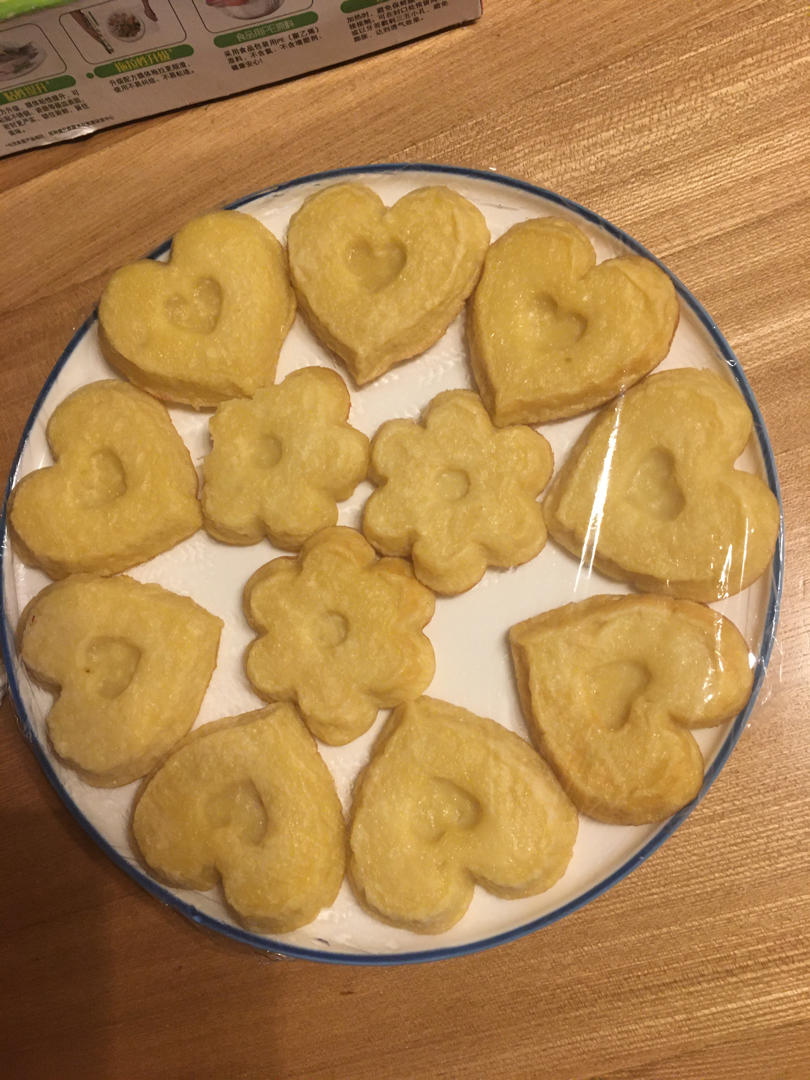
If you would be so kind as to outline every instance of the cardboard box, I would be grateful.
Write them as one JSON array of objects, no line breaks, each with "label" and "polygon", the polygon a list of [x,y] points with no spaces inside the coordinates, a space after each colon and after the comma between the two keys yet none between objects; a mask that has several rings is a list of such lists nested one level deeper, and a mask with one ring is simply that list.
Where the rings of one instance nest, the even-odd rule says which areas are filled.
[{"label": "cardboard box", "polygon": [[481,0],[152,0],[74,0],[61,4],[52,0],[0,0],[0,156],[82,135],[113,125],[262,86],[354,59],[481,16]]}]

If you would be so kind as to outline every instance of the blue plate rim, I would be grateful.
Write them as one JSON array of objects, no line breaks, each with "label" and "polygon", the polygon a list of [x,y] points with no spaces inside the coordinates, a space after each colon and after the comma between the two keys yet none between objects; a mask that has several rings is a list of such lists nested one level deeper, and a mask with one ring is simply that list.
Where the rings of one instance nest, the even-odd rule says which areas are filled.
[{"label": "blue plate rim", "polygon": [[[392,954],[367,954],[322,952],[253,933],[203,913],[148,876],[137,864],[129,862],[87,819],[62,785],[28,718],[17,679],[15,637],[5,606],[5,561],[10,548],[7,526],[8,502],[29,435],[56,378],[96,319],[96,310],[77,329],[45,381],[26,422],[10,470],[0,516],[0,646],[18,722],[45,775],[72,816],[115,865],[158,900],[179,912],[197,926],[257,949],[289,958],[352,966],[389,966],[429,962],[474,954],[523,938],[582,908],[619,883],[663,845],[702,800],[721,771],[746,726],[763,684],[776,637],[784,573],[784,525],[782,501],[774,456],[761,410],[736,356],[707,310],[668,267],[642,244],[596,212],[564,196],[524,180],[492,171],[435,163],[397,162],[344,167],[309,174],[262,189],[226,204],[231,210],[299,186],[376,174],[417,172],[485,181],[519,190],[556,204],[600,228],[634,252],[653,261],[670,277],[681,300],[701,322],[737,383],[754,418],[754,428],[768,483],[779,505],[779,533],[771,567],[770,589],[763,633],[754,670],[753,686],[747,705],[734,720],[725,741],[707,770],[699,793],[694,800],[666,821],[641,848],[608,876],[571,901],[523,925],[474,942]],[[172,240],[167,240],[148,255],[153,259],[169,250]]]}]

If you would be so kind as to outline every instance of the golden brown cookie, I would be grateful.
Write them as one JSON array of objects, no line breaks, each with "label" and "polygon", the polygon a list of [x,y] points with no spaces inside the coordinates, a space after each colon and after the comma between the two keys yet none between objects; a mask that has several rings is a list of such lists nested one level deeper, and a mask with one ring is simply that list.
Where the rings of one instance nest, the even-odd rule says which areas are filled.
[{"label": "golden brown cookie", "polygon": [[345,843],[343,815],[333,781],[313,741],[291,704],[278,704],[257,711],[210,723],[194,731],[147,782],[134,807],[133,834],[145,861],[158,877],[182,888],[209,890],[221,880],[227,902],[244,926],[262,933],[283,933],[309,923],[336,898],[343,876]]},{"label": "golden brown cookie", "polygon": [[551,536],[582,562],[614,578],[630,582],[639,589],[709,602],[740,592],[769,568],[780,526],[777,500],[762,479],[734,467],[752,433],[752,415],[732,381],[707,370],[677,369],[653,374],[598,414],[578,440],[560,472],[555,477],[543,502],[546,520]]},{"label": "golden brown cookie", "polygon": [[562,876],[570,859],[578,827],[578,815],[547,766],[527,742],[498,724],[441,701],[424,697],[398,708],[388,721],[355,788],[349,835],[351,884],[364,905],[381,920],[422,933],[435,933],[448,929],[465,914],[477,884],[499,897],[516,898],[544,892]]},{"label": "golden brown cookie", "polygon": [[309,197],[291,219],[287,237],[290,272],[300,305],[318,338],[343,359],[358,386],[370,382],[399,362],[414,357],[436,342],[461,310],[478,277],[490,238],[484,217],[472,203],[445,186],[415,189],[387,210],[377,193],[358,183],[346,183],[330,186]]},{"label": "golden brown cookie", "polygon": [[232,397],[249,396],[259,388],[273,383],[280,349],[295,315],[295,300],[287,275],[283,249],[271,232],[254,217],[234,211],[218,211],[190,221],[175,235],[169,263],[145,259],[116,270],[104,291],[99,306],[99,340],[106,360],[135,384],[161,398],[197,408],[214,406]]},{"label": "golden brown cookie", "polygon": [[168,549],[194,533],[201,525],[197,474],[185,445],[176,431],[165,407],[152,397],[118,380],[103,380],[77,389],[56,408],[47,425],[47,438],[55,463],[24,476],[14,489],[9,506],[9,525],[16,547],[26,562],[43,568],[53,579],[80,572],[111,574],[137,565]]},{"label": "golden brown cookie", "polygon": [[213,537],[230,544],[253,544],[267,536],[279,547],[296,550],[313,533],[338,522],[337,502],[348,498],[368,471],[369,439],[347,423],[351,399],[343,381],[333,370],[310,366],[293,372],[279,385],[261,389],[250,399],[235,399],[221,404],[209,422],[213,448],[203,464],[204,484],[201,495],[205,527]]},{"label": "golden brown cookie", "polygon": [[495,429],[477,394],[459,389],[439,394],[429,405],[421,421],[393,420],[383,424],[372,441],[371,478],[379,489],[369,498],[364,511],[363,532],[379,551],[387,555],[411,556],[417,577],[436,592],[451,595],[470,589],[481,579],[487,566],[510,567],[527,562],[541,551],[547,537],[542,510],[536,499],[551,477],[553,456],[547,440],[525,425],[501,431]]},{"label": "golden brown cookie", "polygon": [[215,666],[222,621],[186,597],[177,595],[153,584],[143,584],[125,576],[105,578],[80,574],[48,586],[27,605],[18,628],[20,655],[36,679],[57,695],[47,718],[47,730],[56,754],[92,785],[109,787],[127,784],[151,770],[190,729],[196,717]]},{"label": "golden brown cookie", "polygon": [[566,219],[549,217],[525,221],[512,227],[491,246],[469,309],[468,333],[473,370],[481,395],[497,425],[544,422],[583,413],[613,398],[652,370],[667,355],[679,318],[679,304],[671,278],[652,261],[638,256],[623,256],[596,263],[596,254],[586,234]]},{"label": "golden brown cookie", "polygon": [[347,743],[371,727],[380,709],[392,707],[421,695],[433,677],[435,662],[432,646],[422,630],[434,613],[434,594],[414,579],[409,563],[398,559],[379,559],[360,533],[344,527],[335,527],[318,532],[305,543],[297,558],[279,557],[257,570],[244,587],[244,607],[249,623],[259,636],[246,651],[246,675],[258,694],[268,700],[295,700],[308,727],[319,739],[334,745]]},{"label": "golden brown cookie", "polygon": [[659,596],[596,596],[558,608],[515,625],[510,632],[513,660],[524,714],[534,740],[579,810],[598,820],[618,824],[638,824],[661,821],[686,805],[698,794],[705,774],[701,750],[688,729],[715,726],[733,717],[746,705],[753,682],[747,645],[734,625],[718,613],[695,602]]}]

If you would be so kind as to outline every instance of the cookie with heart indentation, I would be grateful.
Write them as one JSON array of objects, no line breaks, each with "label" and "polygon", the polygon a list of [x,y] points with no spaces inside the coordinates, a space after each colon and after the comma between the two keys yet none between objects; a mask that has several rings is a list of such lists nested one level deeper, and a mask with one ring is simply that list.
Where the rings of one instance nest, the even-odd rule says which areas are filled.
[{"label": "cookie with heart indentation", "polygon": [[364,507],[363,530],[375,547],[386,555],[411,556],[417,577],[435,591],[452,596],[475,586],[489,565],[504,568],[520,565],[535,557],[546,543],[546,528],[537,498],[552,474],[553,456],[546,438],[525,425],[497,431],[477,394],[458,389],[440,394],[429,403],[421,422],[401,419],[384,422],[372,442],[371,477],[378,486]]},{"label": "cookie with heart indentation", "polygon": [[431,643],[422,631],[434,613],[434,593],[415,580],[410,564],[400,559],[380,559],[360,533],[345,527],[333,527],[318,532],[304,544],[298,556],[276,558],[255,572],[244,588],[244,608],[248,621],[259,636],[248,648],[244,662],[247,676],[257,693],[266,700],[291,700],[297,704],[308,727],[320,739],[335,746],[346,743],[368,730],[382,708],[391,708],[424,692],[433,677],[435,661]]},{"label": "cookie with heart indentation", "polygon": [[283,248],[271,232],[254,217],[234,211],[218,211],[191,221],[176,234],[168,263],[147,259],[122,267],[112,275],[99,303],[99,340],[106,360],[133,383],[163,399],[200,408],[213,406],[233,397],[252,395],[257,389],[273,383],[280,349],[295,315],[295,298],[288,278]]},{"label": "cookie with heart indentation", "polygon": [[70,395],[56,408],[47,424],[47,438],[55,463],[26,475],[15,487],[9,505],[9,526],[15,546],[25,561],[42,568],[54,579],[82,572],[112,574],[142,563],[191,535],[200,527],[202,518],[197,495],[198,478],[186,446],[175,429],[165,407],[149,395],[116,379],[87,384]]},{"label": "cookie with heart indentation", "polygon": [[479,391],[496,424],[539,423],[580,414],[608,401],[652,370],[667,354],[679,319],[679,306],[674,287],[668,275],[649,259],[627,255],[596,263],[596,252],[584,232],[565,219],[549,217],[529,220],[513,226],[491,246],[469,308],[468,333],[472,366]]},{"label": "cookie with heart indentation", "polygon": [[276,546],[297,550],[310,535],[337,522],[337,502],[348,498],[367,473],[370,440],[347,422],[351,400],[344,382],[336,372],[322,367],[308,367],[293,372],[279,385],[261,389],[250,399],[234,399],[219,406],[209,425],[213,447],[204,464],[204,482],[201,499],[206,530],[214,537],[229,544],[253,544],[267,535]]},{"label": "cookie with heart indentation", "polygon": [[510,631],[512,654],[523,711],[534,740],[578,809],[596,819],[615,824],[640,824],[661,821],[685,806],[698,794],[705,774],[701,751],[689,729],[714,726],[732,718],[746,705],[753,682],[748,646],[735,626],[720,614],[698,603],[659,596],[598,596],[550,611],[516,625]]},{"label": "cookie with heart indentation", "polygon": [[768,486],[755,475],[734,467],[750,438],[754,421],[744,400],[729,379],[707,370],[675,369],[651,375],[597,415],[581,435],[544,498],[544,511],[550,535],[584,565],[645,590],[711,603],[746,588],[767,570],[774,552],[780,522],[778,502]]},{"label": "cookie with heart indentation", "polygon": [[570,859],[578,827],[578,814],[544,761],[527,742],[499,724],[442,701],[422,698],[399,708],[388,721],[354,790],[349,837],[349,875],[360,901],[381,920],[422,933],[438,933],[454,925],[467,911],[476,883],[497,896],[511,899],[545,892],[562,876]]},{"label": "cookie with heart indentation", "polygon": [[90,784],[106,787],[124,785],[149,772],[192,727],[215,666],[222,621],[186,597],[175,594],[153,584],[143,584],[125,576],[107,578],[79,574],[44,588],[26,607],[17,630],[21,657],[36,679],[57,695],[45,722],[54,751]]},{"label": "cookie with heart indentation", "polygon": [[476,282],[489,241],[488,227],[480,210],[459,194],[445,187],[416,188],[388,209],[372,189],[353,182],[329,187],[309,197],[291,219],[287,237],[290,272],[300,305],[317,336],[344,361],[358,386],[379,377],[397,363],[416,356],[437,341],[458,314]]},{"label": "cookie with heart indentation", "polygon": [[194,731],[147,782],[134,807],[132,831],[143,858],[156,876],[184,889],[209,890],[221,880],[226,900],[244,926],[262,933],[283,933],[309,923],[336,898],[344,873],[345,831],[341,806],[329,771],[293,706],[279,703],[257,711],[209,723]]}]

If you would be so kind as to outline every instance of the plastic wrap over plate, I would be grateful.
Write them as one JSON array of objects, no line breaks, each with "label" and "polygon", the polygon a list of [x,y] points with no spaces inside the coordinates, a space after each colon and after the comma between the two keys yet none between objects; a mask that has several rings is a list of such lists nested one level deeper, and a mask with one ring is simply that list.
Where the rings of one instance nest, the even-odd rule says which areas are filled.
[{"label": "plastic wrap over plate", "polygon": [[[620,880],[664,842],[715,780],[745,726],[762,683],[775,635],[782,576],[781,530],[768,570],[742,591],[711,605],[733,621],[747,641],[754,673],[753,691],[746,707],[728,724],[694,732],[706,762],[704,780],[698,798],[660,825],[610,826],[581,816],[573,857],[564,876],[549,891],[527,899],[499,900],[479,888],[466,915],[448,932],[425,936],[383,924],[361,909],[345,881],[335,904],[302,929],[273,937],[247,932],[234,921],[217,890],[201,893],[167,888],[148,876],[130,844],[129,821],[137,783],[113,790],[89,787],[59,761],[48,744],[45,723],[52,697],[31,680],[17,654],[14,631],[25,604],[49,581],[43,573],[20,562],[9,542],[4,515],[2,561],[3,618],[2,641],[11,692],[24,731],[48,777],[70,810],[110,857],[146,889],[202,926],[272,953],[336,962],[369,964],[429,960],[486,948],[538,929],[576,910]],[[436,612],[426,631],[437,655],[436,673],[427,693],[527,735],[511,664],[507,635],[511,626],[547,610],[600,593],[628,593],[632,586],[600,573],[550,540],[537,558],[511,571],[488,570],[477,586],[457,596],[437,599]],[[313,191],[345,180],[367,183],[389,205],[416,187],[443,183],[472,201],[484,214],[493,239],[525,219],[554,215],[580,226],[596,249],[597,261],[628,253],[653,257],[628,236],[593,213],[550,192],[492,173],[422,165],[393,165],[349,169],[302,178],[239,201],[234,207],[260,219],[282,240],[291,215]],[[242,588],[253,571],[280,553],[265,542],[249,547],[227,547],[200,531],[177,547],[130,571],[133,577],[185,593],[225,621],[218,663],[196,725],[260,706],[243,673],[243,653],[253,636],[241,610]],[[454,388],[474,389],[462,314],[431,349],[358,390],[351,383],[351,424],[371,437],[385,419],[416,418],[439,392]],[[779,500],[774,459],[755,399],[731,350],[705,309],[674,279],[680,313],[669,355],[656,369],[707,369],[736,385],[753,417],[754,434],[737,464],[760,477]],[[75,335],[48,380],[26,425],[11,480],[51,462],[44,429],[56,406],[75,388],[112,375],[99,350],[96,320],[92,317]],[[320,746],[347,811],[353,784],[386,717],[382,713],[371,730],[345,747]],[[340,364],[320,345],[299,316],[283,346],[276,381],[299,366],[331,366],[347,377]],[[536,425],[552,446],[556,474],[593,414]],[[170,412],[198,467],[208,451],[208,414],[175,407]],[[340,524],[357,526],[372,486],[365,481],[340,508]]]}]

